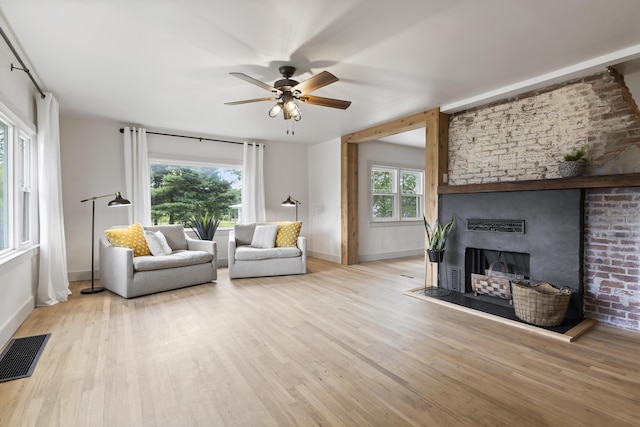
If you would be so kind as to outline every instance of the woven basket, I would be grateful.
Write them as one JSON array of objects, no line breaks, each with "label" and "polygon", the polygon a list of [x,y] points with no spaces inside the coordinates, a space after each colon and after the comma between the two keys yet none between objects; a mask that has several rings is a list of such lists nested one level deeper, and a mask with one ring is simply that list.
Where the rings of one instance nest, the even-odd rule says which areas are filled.
[{"label": "woven basket", "polygon": [[[517,277],[506,272],[506,265],[501,261],[495,261],[489,265],[489,269],[485,270],[485,275],[473,273],[471,275],[471,283],[472,289],[475,295],[486,295],[511,300],[511,292],[510,279],[514,279]],[[503,272],[494,272],[493,270],[496,265],[500,265]]]},{"label": "woven basket", "polygon": [[511,288],[515,313],[518,318],[526,322],[539,326],[557,326],[561,324],[565,316],[571,296],[571,290],[567,288],[560,289],[550,284],[545,282],[534,284],[521,281],[511,281]]}]

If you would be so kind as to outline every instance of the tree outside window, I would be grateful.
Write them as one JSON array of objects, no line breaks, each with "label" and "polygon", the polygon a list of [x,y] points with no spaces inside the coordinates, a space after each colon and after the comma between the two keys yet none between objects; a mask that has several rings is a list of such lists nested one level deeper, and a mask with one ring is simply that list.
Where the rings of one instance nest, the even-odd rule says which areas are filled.
[{"label": "tree outside window", "polygon": [[222,220],[221,227],[234,225],[234,210],[230,207],[241,202],[241,169],[201,166],[177,165],[158,163],[151,163],[151,214],[153,224],[182,224],[188,228],[196,214],[209,215]]},{"label": "tree outside window", "polygon": [[396,193],[396,171],[393,169],[373,167],[371,171],[372,205],[372,214],[374,219],[391,219],[395,217]]},{"label": "tree outside window", "polygon": [[420,204],[422,193],[422,172],[401,170],[401,195],[402,217],[404,219],[417,219],[421,217],[421,204]]}]

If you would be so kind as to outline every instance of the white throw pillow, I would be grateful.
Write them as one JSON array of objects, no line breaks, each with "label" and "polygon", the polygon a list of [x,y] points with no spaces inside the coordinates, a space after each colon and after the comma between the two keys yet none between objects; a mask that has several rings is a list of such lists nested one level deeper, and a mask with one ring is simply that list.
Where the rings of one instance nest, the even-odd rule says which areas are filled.
[{"label": "white throw pillow", "polygon": [[277,224],[267,225],[257,225],[255,229],[253,237],[250,246],[254,248],[273,248],[275,245],[275,239],[277,234],[278,228]]},{"label": "white throw pillow", "polygon": [[152,255],[154,256],[158,256],[171,255],[172,251],[163,233],[159,231],[155,232],[149,231],[145,231],[145,238],[146,240]]}]

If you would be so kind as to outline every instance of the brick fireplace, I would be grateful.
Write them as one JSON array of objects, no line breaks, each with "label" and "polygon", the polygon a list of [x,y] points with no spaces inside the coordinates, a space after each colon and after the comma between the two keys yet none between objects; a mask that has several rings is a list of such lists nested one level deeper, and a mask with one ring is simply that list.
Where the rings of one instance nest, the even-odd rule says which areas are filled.
[{"label": "brick fireplace", "polygon": [[[612,70],[575,80],[517,97],[452,115],[449,127],[449,186],[491,183],[504,183],[527,180],[542,180],[558,178],[557,164],[565,153],[587,144],[588,160],[586,175],[597,176],[640,172],[640,113],[621,75]],[[606,189],[591,188],[584,190],[584,217],[582,259],[583,312],[586,316],[627,329],[640,330],[640,186],[612,186]]]}]

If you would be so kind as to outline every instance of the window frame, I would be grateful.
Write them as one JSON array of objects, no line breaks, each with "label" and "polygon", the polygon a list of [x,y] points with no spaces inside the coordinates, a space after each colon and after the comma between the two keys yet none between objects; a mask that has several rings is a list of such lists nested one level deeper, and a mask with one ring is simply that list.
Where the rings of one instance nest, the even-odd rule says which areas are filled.
[{"label": "window frame", "polygon": [[[424,211],[424,184],[425,170],[413,167],[397,165],[393,165],[377,162],[369,162],[368,186],[368,202],[369,220],[371,224],[378,225],[382,225],[392,223],[413,223],[422,220],[422,216]],[[403,209],[402,198],[409,195],[402,192],[402,173],[410,173],[419,175],[419,191],[414,195],[417,199],[418,215],[414,217],[407,218],[403,217]],[[374,192],[372,174],[376,170],[383,170],[393,171],[395,178],[394,183],[394,187],[390,193],[384,193]],[[381,194],[390,194],[394,196],[394,200],[393,213],[392,217],[378,218],[374,216],[373,207],[374,196]]]},{"label": "window frame", "polygon": [[[6,106],[0,102],[0,121],[7,126],[6,146],[7,150],[4,160],[7,171],[6,177],[7,201],[7,217],[6,221],[8,242],[6,248],[0,250],[0,265],[19,252],[27,250],[38,245],[38,209],[37,198],[38,194],[37,177],[37,135],[34,128],[24,122],[18,117]],[[24,151],[20,146],[24,141]],[[25,212],[25,206],[28,206],[28,212]],[[26,156],[22,155],[26,152]]]}]

